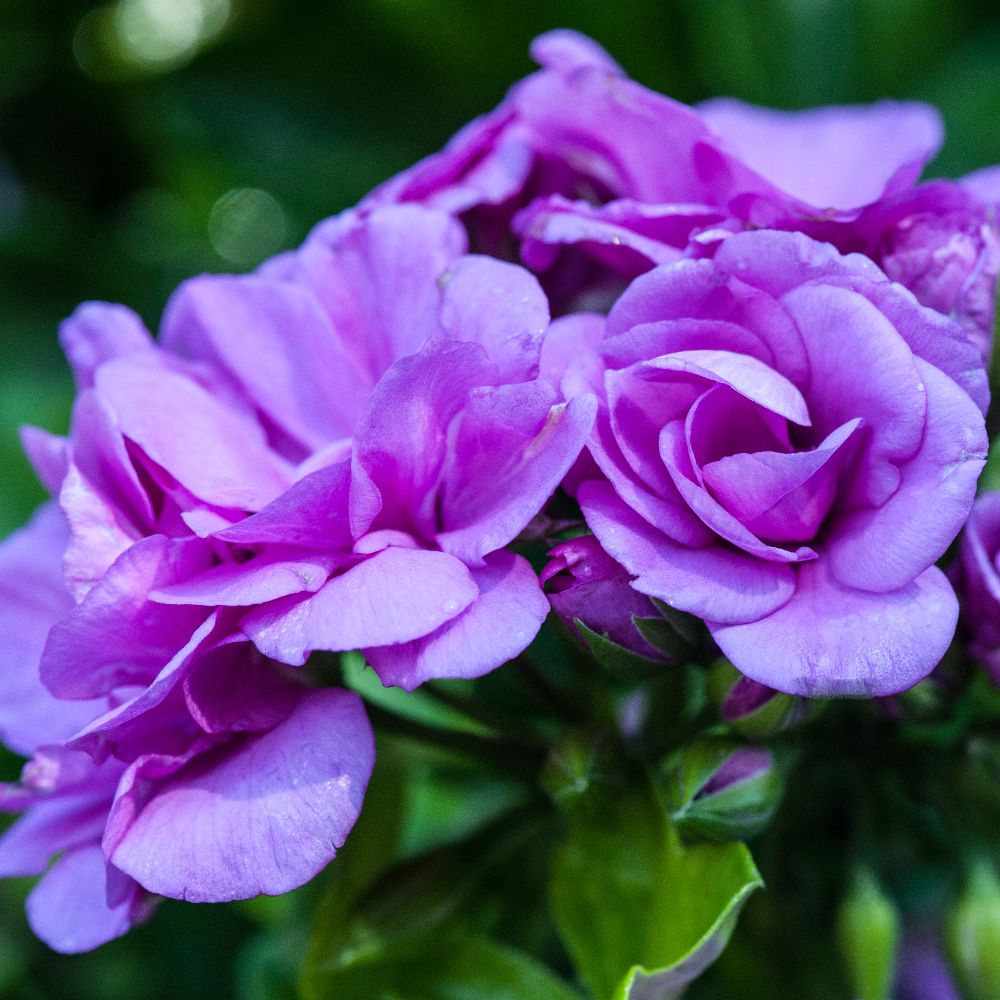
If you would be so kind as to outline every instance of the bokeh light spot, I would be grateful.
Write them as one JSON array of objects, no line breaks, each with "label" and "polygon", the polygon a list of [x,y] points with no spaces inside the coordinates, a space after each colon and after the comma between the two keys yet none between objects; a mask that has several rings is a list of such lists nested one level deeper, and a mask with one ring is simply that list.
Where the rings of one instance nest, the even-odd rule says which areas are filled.
[{"label": "bokeh light spot", "polygon": [[214,248],[221,257],[237,265],[254,265],[280,248],[285,238],[287,223],[285,212],[277,200],[267,192],[257,188],[237,188],[227,192],[218,199],[211,209],[208,224],[208,234]]}]

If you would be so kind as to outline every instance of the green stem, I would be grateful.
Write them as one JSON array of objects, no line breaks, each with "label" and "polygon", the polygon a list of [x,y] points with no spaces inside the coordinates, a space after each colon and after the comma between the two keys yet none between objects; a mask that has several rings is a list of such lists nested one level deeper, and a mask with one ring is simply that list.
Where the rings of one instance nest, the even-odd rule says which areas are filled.
[{"label": "green stem", "polygon": [[522,678],[539,698],[544,703],[560,718],[575,724],[588,721],[587,713],[577,704],[566,696],[560,688],[549,680],[536,662],[525,654],[513,661],[512,666],[516,668]]},{"label": "green stem", "polygon": [[490,708],[480,701],[460,695],[439,686],[433,681],[423,687],[425,692],[443,705],[462,714],[472,721],[490,729],[501,739],[511,733],[517,741],[540,747],[547,746],[534,730],[524,724],[520,717]]},{"label": "green stem", "polygon": [[464,756],[476,759],[496,770],[535,784],[547,757],[547,749],[543,746],[505,738],[484,736],[433,727],[398,715],[367,702],[366,707],[372,723],[376,729],[402,736]]}]

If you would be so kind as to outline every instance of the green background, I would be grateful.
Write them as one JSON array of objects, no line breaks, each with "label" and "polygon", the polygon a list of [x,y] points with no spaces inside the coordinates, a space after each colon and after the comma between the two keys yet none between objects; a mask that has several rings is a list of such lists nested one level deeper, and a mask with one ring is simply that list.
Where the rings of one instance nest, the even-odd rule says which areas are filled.
[{"label": "green background", "polygon": [[[150,0],[126,0],[104,7],[68,0],[0,0],[0,526],[0,536],[17,526],[42,496],[19,450],[15,429],[24,422],[64,430],[72,391],[55,339],[57,324],[83,299],[110,299],[132,304],[153,328],[171,288],[193,272],[242,270],[300,241],[314,222],[353,203],[374,184],[433,150],[468,119],[495,106],[510,83],[531,69],[527,43],[540,31],[567,25],[591,34],[638,80],[688,102],[723,93],[783,108],[904,96],[932,101],[944,112],[949,140],[930,172],[951,177],[1000,160],[1000,11],[993,2],[909,0],[712,0],[612,4],[602,0],[539,3],[526,0],[376,0],[343,5],[319,0],[165,0],[174,13]],[[55,958],[26,932],[21,902],[28,884],[10,883],[0,893],[0,996],[23,998],[250,998],[283,996],[268,976],[297,953],[297,901],[217,907],[165,904],[151,924],[90,956]]]}]

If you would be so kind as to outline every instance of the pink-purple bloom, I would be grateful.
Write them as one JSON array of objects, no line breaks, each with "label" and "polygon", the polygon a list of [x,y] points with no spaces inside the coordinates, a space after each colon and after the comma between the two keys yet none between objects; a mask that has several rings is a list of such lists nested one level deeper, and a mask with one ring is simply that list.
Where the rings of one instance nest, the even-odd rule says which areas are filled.
[{"label": "pink-purple bloom", "polygon": [[964,180],[917,183],[924,167],[941,145],[944,131],[936,109],[912,101],[782,112],[721,98],[690,108],[634,83],[595,43],[570,31],[555,31],[536,39],[531,51],[543,69],[517,84],[494,112],[467,127],[444,149],[376,190],[369,202],[414,201],[459,213],[477,241],[497,254],[516,252],[541,275],[557,309],[590,308],[594,301],[610,302],[628,280],[650,268],[685,257],[709,254],[726,233],[763,227],[799,231],[834,245],[843,252],[864,252],[928,306],[958,319],[984,355],[989,352],[1000,253],[995,216],[997,182],[988,170]]},{"label": "pink-purple bloom", "polygon": [[[302,246],[243,276],[202,276],[183,283],[168,302],[156,340],[127,307],[85,303],[60,330],[78,390],[67,437],[27,428],[23,445],[53,500],[1,547],[0,739],[28,759],[21,781],[0,787],[0,810],[23,813],[0,839],[0,875],[43,875],[27,902],[32,927],[57,950],[84,951],[147,918],[160,896],[211,902],[289,891],[333,859],[358,817],[374,761],[374,736],[359,695],[324,683],[311,654],[359,651],[384,683],[410,690],[431,679],[476,678],[520,656],[550,611],[671,669],[635,622],[660,615],[654,600],[703,619],[718,646],[744,676],[722,699],[721,717],[735,729],[767,735],[799,720],[803,696],[879,696],[906,690],[932,670],[952,639],[959,604],[937,563],[967,521],[986,452],[987,375],[1000,256],[997,169],[956,181],[918,182],[943,137],[937,112],[915,102],[782,113],[723,99],[691,108],[640,87],[588,38],[554,31],[532,47],[542,67],[438,153],[386,183],[355,208],[318,225]],[[990,495],[977,504],[963,542],[960,580],[974,652],[1000,677],[1000,509]],[[769,752],[740,747],[701,788],[704,809],[777,779]],[[540,579],[518,546],[558,489],[580,507],[561,523],[593,532],[555,545]]]},{"label": "pink-purple bloom", "polygon": [[[549,312],[536,280],[515,265],[466,255],[461,227],[441,213],[405,206],[326,224],[298,251],[245,278],[201,277],[183,285],[169,303],[157,345],[133,313],[120,306],[86,304],[63,326],[62,339],[80,388],[67,440],[30,430],[24,443],[59,505],[38,521],[48,532],[38,586],[26,591],[18,573],[30,541],[8,541],[11,564],[0,580],[14,591],[10,607],[28,622],[21,645],[12,649],[10,745],[36,758],[4,803],[29,810],[7,837],[39,824],[47,812],[86,798],[89,862],[60,860],[36,892],[50,900],[47,918],[34,903],[36,929],[56,947],[75,951],[116,935],[145,913],[151,893],[203,902],[281,893],[305,882],[333,857],[357,817],[373,762],[372,732],[355,693],[315,686],[300,668],[312,650],[363,650],[385,683],[412,687],[431,677],[478,676],[520,653],[533,638],[549,608],[537,578],[524,558],[504,550],[539,510],[576,459],[593,423],[594,399],[560,402],[552,385],[534,378]],[[84,941],[46,923],[75,884],[96,900],[107,874],[106,921]],[[44,716],[48,703],[72,705],[74,721],[54,736],[21,731],[29,716],[14,714],[13,695]],[[68,847],[56,830],[34,845],[40,861]]]},{"label": "pink-purple bloom", "polygon": [[924,307],[860,255],[846,257],[799,234],[760,232],[730,236],[712,259],[662,266],[635,280],[611,311],[602,341],[584,323],[564,323],[562,336],[578,339],[580,357],[567,365],[561,384],[567,395],[595,391],[602,404],[589,448],[604,478],[582,484],[577,493],[586,520],[603,546],[636,579],[633,588],[704,619],[719,646],[739,670],[771,688],[806,696],[885,694],[908,688],[929,672],[949,645],[957,616],[957,602],[943,574],[934,565],[966,521],[985,456],[985,375],[959,326]]},{"label": "pink-purple bloom", "polygon": [[983,494],[976,501],[962,535],[958,559],[954,567],[953,577],[962,599],[963,620],[970,640],[970,653],[987,668],[995,681],[1000,685],[1000,493],[991,491]]}]

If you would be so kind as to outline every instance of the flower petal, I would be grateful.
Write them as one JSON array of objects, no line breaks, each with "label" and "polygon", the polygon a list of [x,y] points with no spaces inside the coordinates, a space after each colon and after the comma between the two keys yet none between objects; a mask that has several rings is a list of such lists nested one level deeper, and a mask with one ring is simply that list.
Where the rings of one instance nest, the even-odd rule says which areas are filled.
[{"label": "flower petal", "polygon": [[73,609],[73,602],[63,583],[60,559],[67,538],[65,521],[55,504],[49,503],[40,508],[27,526],[15,532],[0,544],[0,632],[4,637],[0,658],[0,738],[11,749],[28,757],[39,745],[63,741],[96,713],[103,710],[103,702],[68,702],[55,699],[42,683],[39,673],[39,662],[49,632],[53,625]]},{"label": "flower petal", "polygon": [[330,572],[344,557],[329,553],[302,554],[280,549],[272,550],[241,563],[226,563],[212,567],[189,578],[151,590],[149,600],[164,604],[210,606],[246,606],[262,604],[291,594],[317,591],[325,582]]},{"label": "flower petal", "polygon": [[580,487],[579,500],[588,524],[606,551],[637,578],[633,583],[634,589],[663,601],[672,607],[708,619],[735,622],[751,621],[778,608],[790,598],[795,588],[793,572],[787,565],[759,560],[720,545],[692,548],[676,543],[647,524],[619,498],[608,483],[590,482]]},{"label": "flower petal", "polygon": [[468,562],[475,562],[512,541],[543,506],[578,457],[593,424],[597,404],[593,396],[581,396],[568,403],[551,406],[554,394],[546,382],[534,382],[476,390],[461,414],[443,473],[439,504],[442,531],[435,537],[442,550]]},{"label": "flower petal", "polygon": [[777,690],[809,697],[867,697],[889,695],[908,689],[926,676],[942,658],[953,636],[958,614],[958,602],[944,575],[934,566],[900,589],[878,594],[853,589],[837,583],[824,560],[799,565],[795,594],[784,606],[766,617],[744,624],[722,624],[708,621],[709,629],[724,653],[742,673]]},{"label": "flower petal", "polygon": [[365,649],[365,656],[385,684],[400,686],[410,691],[424,681],[436,678],[471,678],[480,676],[502,665],[522,652],[536,635],[548,612],[548,605],[535,574],[526,560],[509,552],[499,551],[487,556],[483,566],[470,568],[471,575],[479,589],[479,596],[458,616],[431,634],[410,642]]},{"label": "flower petal", "polygon": [[[494,385],[497,381],[496,368],[488,359],[483,348],[476,344],[442,340],[396,362],[378,383],[358,426],[355,438],[355,464],[362,467],[383,496],[383,515],[395,520],[390,526],[432,538],[436,530],[436,484],[448,451],[448,426],[475,387]],[[351,492],[359,481],[356,473]]]},{"label": "flower petal", "polygon": [[699,104],[696,111],[745,163],[790,195],[816,207],[848,209],[863,206],[884,195],[914,184],[926,162],[936,153],[944,137],[941,116],[932,106],[920,103],[883,101],[869,106],[835,106],[792,112],[756,107],[727,97]]},{"label": "flower petal", "polygon": [[29,894],[26,904],[29,923],[34,933],[55,951],[70,954],[88,951],[121,936],[148,914],[140,888],[133,883],[129,891],[112,906],[108,901],[109,869],[99,843],[69,851],[59,858]]},{"label": "flower petal", "polygon": [[438,280],[443,289],[440,317],[441,330],[448,339],[479,343],[498,367],[501,379],[506,382],[523,381],[537,377],[542,341],[549,322],[548,302],[536,278],[525,268],[484,256],[465,256],[456,260]]},{"label": "flower petal", "polygon": [[139,316],[126,306],[101,302],[88,302],[79,306],[72,315],[60,325],[59,335],[60,343],[72,367],[78,388],[85,389],[93,386],[95,372],[100,365],[114,358],[132,354],[153,353],[156,346]]},{"label": "flower petal", "polygon": [[426,635],[460,613],[475,599],[479,591],[469,571],[461,561],[441,552],[392,547],[381,550],[326,583],[314,596],[284,598],[250,612],[241,623],[243,631],[265,655],[289,664],[301,665],[311,650],[341,651],[406,641]]},{"label": "flower petal", "polygon": [[168,471],[184,487],[204,502],[218,506],[258,510],[280,494],[290,483],[289,469],[267,446],[262,430],[251,417],[231,408],[191,380],[167,368],[126,358],[104,364],[97,373],[96,386],[114,409],[123,434],[137,444],[149,458]]},{"label": "flower petal", "polygon": [[965,523],[974,502],[977,480],[985,462],[988,443],[982,416],[968,395],[932,365],[918,358],[914,360],[926,391],[927,407],[926,426],[919,452],[901,467],[900,488],[881,506],[853,511],[838,518],[824,547],[832,575],[847,586],[880,592],[902,587],[941,557]]},{"label": "flower petal", "polygon": [[[348,549],[353,541],[349,517],[349,501],[351,485],[351,463],[349,458],[309,473],[300,479],[264,508],[237,523],[218,530],[214,535],[220,540],[238,545],[274,544],[324,550]],[[379,509],[377,496],[373,496],[371,505],[365,512],[369,524]]]},{"label": "flower petal", "polygon": [[207,360],[221,366],[237,380],[241,389],[280,427],[301,444],[316,449],[332,439],[350,435],[370,385],[341,343],[326,313],[308,290],[289,282],[269,281],[256,276],[202,276],[183,283],[167,304],[160,339],[164,347],[186,357]]},{"label": "flower petal", "polygon": [[157,535],[142,540],[124,553],[86,597],[51,629],[43,652],[40,669],[43,682],[61,698],[86,698],[101,695],[122,683],[145,683],[152,679],[185,643],[206,616],[204,609],[171,607],[148,602],[147,595],[151,590],[189,576],[208,565],[209,554],[202,542],[172,541]]},{"label": "flower petal", "polygon": [[[196,902],[222,901],[285,893],[307,881],[332,859],[357,819],[374,761],[373,735],[358,696],[335,688],[304,693],[296,707],[280,725],[261,735],[245,736],[200,755],[164,779],[152,782],[134,817],[106,848],[111,862],[151,892]],[[133,767],[142,785],[142,760]]]}]

